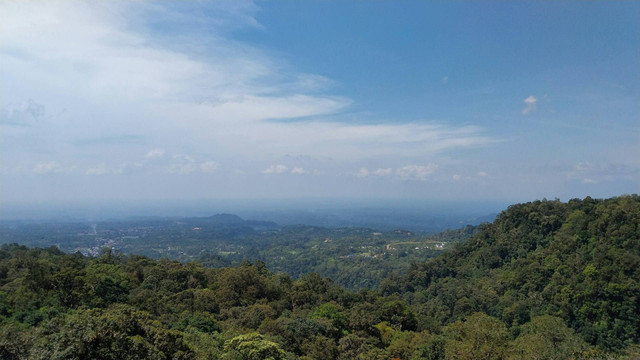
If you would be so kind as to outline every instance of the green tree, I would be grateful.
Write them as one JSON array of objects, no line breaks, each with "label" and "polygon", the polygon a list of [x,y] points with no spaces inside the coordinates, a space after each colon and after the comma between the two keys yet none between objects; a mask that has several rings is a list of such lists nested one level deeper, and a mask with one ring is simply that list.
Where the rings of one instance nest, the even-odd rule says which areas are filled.
[{"label": "green tree", "polygon": [[125,305],[118,305],[105,309],[97,309],[83,310],[57,318],[43,325],[36,334],[37,341],[30,350],[29,359],[100,359],[111,360],[134,359],[193,359],[193,353],[182,340],[182,333],[164,328],[156,321],[152,321],[148,313],[141,312]]},{"label": "green tree", "polygon": [[226,342],[224,346],[225,354],[225,358],[230,359],[255,360],[284,360],[286,357],[286,353],[275,343],[264,338],[261,334],[255,333],[250,333],[237,336]]},{"label": "green tree", "polygon": [[506,325],[499,320],[482,313],[476,313],[465,318],[464,321],[459,320],[451,324],[443,330],[447,339],[445,347],[445,353],[446,359],[481,360],[496,360],[503,359],[507,349],[508,339]]},{"label": "green tree", "polygon": [[512,359],[553,360],[576,358],[586,349],[586,345],[583,340],[559,318],[547,315],[533,317],[532,321],[522,326],[522,333],[513,343],[510,351]]}]

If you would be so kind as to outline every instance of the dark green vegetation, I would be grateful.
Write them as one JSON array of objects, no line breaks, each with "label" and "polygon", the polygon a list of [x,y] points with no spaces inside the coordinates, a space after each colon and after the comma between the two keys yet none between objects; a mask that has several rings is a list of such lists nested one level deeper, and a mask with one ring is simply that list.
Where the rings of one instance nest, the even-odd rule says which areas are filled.
[{"label": "dark green vegetation", "polygon": [[295,278],[313,272],[332,278],[335,282],[351,289],[373,288],[393,272],[404,273],[408,270],[411,262],[422,261],[438,254],[445,248],[472,235],[477,227],[470,226],[457,230],[449,230],[436,235],[417,235],[405,230],[381,232],[365,228],[344,228],[332,229],[302,225],[279,227],[276,223],[244,220],[234,215],[220,214],[208,218],[146,219],[123,221],[106,221],[93,224],[89,223],[26,224],[14,223],[4,224],[0,231],[0,243],[17,243],[29,246],[46,247],[54,245],[66,252],[79,252],[96,257],[105,246],[129,254],[142,255],[157,259],[164,257],[184,262],[199,260],[205,267],[222,267],[239,266],[244,261],[264,261],[272,272],[284,272]]},{"label": "dark green vegetation", "polygon": [[640,330],[640,197],[635,195],[603,200],[540,201],[511,206],[491,224],[483,225],[476,235],[427,262],[413,265],[407,275],[395,275],[383,281],[378,290],[349,291],[316,274],[307,274],[294,281],[289,275],[271,273],[261,260],[230,268],[205,268],[198,264],[127,256],[108,251],[95,259],[62,252],[56,248],[32,249],[16,245],[3,245],[0,251],[0,359],[288,359],[559,359],[583,359],[638,358]]}]

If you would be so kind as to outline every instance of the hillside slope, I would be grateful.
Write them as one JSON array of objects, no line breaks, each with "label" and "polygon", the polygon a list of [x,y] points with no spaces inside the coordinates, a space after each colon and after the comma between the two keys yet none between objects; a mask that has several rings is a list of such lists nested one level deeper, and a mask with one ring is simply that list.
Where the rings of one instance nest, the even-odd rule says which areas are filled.
[{"label": "hillside slope", "polygon": [[519,325],[529,322],[532,317],[543,314],[560,317],[588,342],[606,349],[619,349],[639,341],[640,315],[640,198],[636,195],[603,200],[575,199],[565,203],[558,201],[538,201],[512,206],[498,216],[494,223],[485,225],[476,236],[459,245],[455,249],[427,262],[413,266],[408,276],[398,286],[385,289],[388,294],[397,291],[411,293],[414,306],[419,312],[440,326],[478,311],[484,312],[501,320],[519,332]]}]

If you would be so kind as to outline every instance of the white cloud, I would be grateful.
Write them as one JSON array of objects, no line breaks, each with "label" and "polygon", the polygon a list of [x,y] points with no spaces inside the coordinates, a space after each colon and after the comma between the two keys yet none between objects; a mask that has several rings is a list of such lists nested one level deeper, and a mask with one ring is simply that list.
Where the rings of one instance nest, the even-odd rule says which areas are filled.
[{"label": "white cloud", "polygon": [[[193,36],[186,42],[172,42],[143,27],[141,17],[148,14],[180,19],[183,14],[163,10],[167,3],[157,4],[110,2],[53,1],[49,2],[7,2],[0,4],[4,19],[0,33],[0,46],[11,51],[0,52],[3,63],[3,87],[18,95],[29,96],[31,92],[41,93],[45,103],[65,104],[76,108],[68,114],[72,123],[65,131],[55,130],[47,135],[56,143],[68,142],[82,136],[86,138],[96,132],[111,132],[113,136],[138,133],[154,141],[163,141],[178,146],[188,146],[207,153],[214,145],[245,159],[253,159],[266,153],[273,154],[273,158],[289,153],[308,153],[318,156],[336,157],[346,154],[353,160],[371,156],[409,156],[491,144],[497,139],[482,135],[482,129],[474,126],[454,126],[424,122],[399,124],[354,124],[315,118],[340,113],[352,103],[349,98],[313,93],[330,87],[334,81],[316,74],[298,73],[282,60],[270,56],[260,50],[224,37],[227,27],[259,27],[253,16],[258,7],[229,4],[215,5],[218,12],[206,12],[214,29],[193,26],[190,30],[202,31],[202,37]],[[206,52],[192,54],[184,49],[201,48],[206,42]],[[265,120],[311,118],[306,121],[278,122]],[[161,155],[152,149],[147,155],[151,158]],[[82,113],[83,104],[89,104],[86,115]],[[226,5],[236,10],[225,11]],[[113,154],[104,153],[105,159]]]},{"label": "white cloud", "polygon": [[138,162],[125,162],[121,163],[117,170],[118,173],[126,173],[133,169],[139,168],[143,166],[145,164]]},{"label": "white cloud", "polygon": [[198,168],[199,167],[195,164],[189,163],[185,164],[175,164],[171,165],[169,169],[169,173],[183,175],[188,175],[194,173]]},{"label": "white cloud", "polygon": [[[44,164],[31,170],[43,154],[53,154],[61,164],[77,164],[77,174],[121,174],[136,167],[116,165],[142,161],[145,171],[136,172],[138,182],[163,181],[157,174],[170,173],[194,176],[218,170],[216,162],[185,156],[172,157],[171,149],[183,149],[191,154],[225,154],[225,162],[247,164],[246,173],[259,171],[255,164],[278,164],[287,154],[336,159],[319,166],[315,163],[291,162],[308,173],[335,176],[358,168],[352,164],[374,164],[378,159],[388,166],[411,164],[441,152],[485,146],[499,141],[477,126],[454,125],[422,118],[414,122],[368,122],[366,109],[357,121],[345,121],[352,99],[329,92],[337,81],[315,74],[297,71],[282,55],[240,41],[229,34],[237,29],[252,30],[261,28],[255,17],[259,7],[249,2],[109,2],[52,0],[45,2],[0,2],[0,79],[2,115],[1,170],[21,166],[23,173],[71,172]],[[265,174],[300,173],[283,165],[275,165],[264,170]],[[366,170],[366,176],[391,176],[394,170],[387,169]],[[158,23],[171,25],[171,36],[150,25]],[[400,178],[412,170],[399,170]]]},{"label": "white cloud", "polygon": [[193,173],[199,170],[199,164],[197,164],[194,158],[188,155],[184,154],[180,154],[172,156],[172,160],[168,170],[169,173],[183,175],[188,175]]},{"label": "white cloud", "polygon": [[485,177],[489,174],[488,173],[484,171],[479,171],[481,172],[477,172],[477,176],[481,177]]},{"label": "white cloud", "polygon": [[8,104],[4,106],[0,112],[0,124],[19,126],[29,126],[39,121],[45,115],[45,109],[44,105],[38,103],[31,99],[23,101],[16,104]]},{"label": "white cloud", "polygon": [[589,162],[580,162],[573,166],[573,171],[579,172],[583,172],[592,170],[595,168],[594,165]]},{"label": "white cloud", "polygon": [[452,177],[453,180],[455,181],[459,181],[461,178],[462,177],[458,174],[454,174]]},{"label": "white cloud", "polygon": [[213,173],[218,169],[219,165],[216,161],[209,160],[203,161],[198,161],[190,155],[183,154],[179,154],[172,157],[172,161],[169,167],[168,172],[173,174],[186,175],[199,173],[204,174]]},{"label": "white cloud", "polygon": [[182,163],[191,163],[195,162],[195,160],[192,156],[184,154],[177,154],[179,155],[174,155],[172,158],[174,161]]},{"label": "white cloud", "polygon": [[165,153],[165,150],[163,149],[157,148],[159,149],[153,149],[147,152],[144,157],[150,159],[163,157]]},{"label": "white cloud", "polygon": [[[37,3],[2,3],[3,21],[0,42],[4,49],[11,50],[1,56],[6,60],[7,71],[22,70],[20,77],[12,76],[8,80],[38,82],[43,90],[56,90],[63,95],[75,95],[80,99],[99,100],[96,104],[120,100],[119,106],[146,101],[152,106],[166,102],[195,105],[203,103],[216,104],[220,111],[252,116],[254,112],[250,107],[241,108],[248,103],[263,104],[261,111],[269,103],[272,110],[284,105],[282,112],[271,111],[258,118],[275,118],[289,115],[293,117],[330,113],[350,103],[346,99],[304,96],[308,89],[323,88],[332,81],[316,74],[289,74],[294,83],[302,84],[282,95],[282,91],[290,88],[287,78],[277,82],[271,79],[285,75],[288,66],[254,48],[223,38],[226,28],[239,26],[234,22],[239,19],[254,28],[253,9],[242,8],[232,14],[233,21],[219,21],[230,13],[223,10],[234,5],[227,2],[206,15],[190,12],[189,17],[202,16],[207,28],[194,26],[188,30],[202,30],[207,39],[196,36],[173,43],[142,27],[146,15],[160,15],[173,22],[186,14],[171,13],[171,9],[163,9],[163,5],[138,3],[96,3],[88,1],[53,1]],[[211,56],[196,56],[178,48],[187,46],[200,47],[205,43]],[[288,113],[290,104],[295,107],[294,113]],[[309,108],[308,113],[302,109],[303,104]]]},{"label": "white cloud", "polygon": [[35,165],[32,171],[37,174],[47,174],[51,173],[60,172],[62,168],[61,167],[58,163],[54,161],[50,161],[50,162],[39,163]]},{"label": "white cloud", "polygon": [[[251,128],[246,130],[239,128],[228,127],[226,136],[222,137],[213,124],[206,127],[205,114],[192,113],[188,116],[192,119],[203,118],[198,135],[209,141],[214,141],[218,144],[230,149],[234,149],[235,153],[253,157],[257,154],[278,152],[283,155],[291,152],[311,154],[321,157],[339,158],[345,160],[357,161],[366,158],[382,156],[404,157],[423,156],[427,154],[436,154],[447,150],[477,147],[497,142],[498,140],[481,135],[481,129],[475,126],[453,127],[441,124],[410,123],[406,124],[352,124],[328,121],[283,122],[254,122]],[[251,146],[242,146],[247,141],[251,141]]]},{"label": "white cloud", "polygon": [[369,172],[368,169],[367,169],[363,167],[362,169],[361,167],[355,175],[358,177],[365,177],[369,176]]},{"label": "white cloud", "polygon": [[87,175],[105,175],[111,173],[110,169],[108,168],[106,164],[101,164],[94,166],[87,169],[85,173]]},{"label": "white cloud", "polygon": [[572,166],[566,173],[567,178],[580,180],[584,184],[595,184],[623,180],[627,180],[636,181],[640,175],[640,165],[637,163],[626,164],[620,163],[592,163],[587,161],[578,163]]},{"label": "white cloud", "polygon": [[276,164],[278,165],[272,165],[266,169],[261,172],[264,174],[280,174],[285,173],[288,169],[288,167],[284,165],[280,164]]},{"label": "white cloud", "polygon": [[310,174],[308,173],[310,172],[301,167],[295,167],[291,170],[291,174],[302,175]]},{"label": "white cloud", "polygon": [[381,177],[385,176],[389,176],[392,175],[393,171],[392,168],[379,168],[373,172],[373,175]]},{"label": "white cloud", "polygon": [[525,108],[522,110],[522,114],[527,115],[532,113],[536,111],[537,109],[537,103],[538,99],[532,95],[523,100],[525,104]]},{"label": "white cloud", "polygon": [[90,167],[85,171],[85,175],[91,175],[95,176],[102,175],[116,175],[131,171],[132,169],[139,168],[144,165],[140,163],[130,162],[124,162],[117,166],[109,166],[105,163],[101,163]]},{"label": "white cloud", "polygon": [[206,173],[211,173],[215,171],[218,167],[218,163],[214,161],[206,161],[200,164],[200,168],[201,172]]},{"label": "white cloud", "polygon": [[294,82],[293,89],[300,91],[312,91],[325,90],[334,86],[335,85],[335,81],[323,76],[315,74],[300,74],[296,76],[296,81]]},{"label": "white cloud", "polygon": [[419,180],[424,181],[438,169],[438,165],[431,163],[426,164],[428,165],[409,165],[396,169],[396,176],[401,179],[406,180]]},{"label": "white cloud", "polygon": [[444,76],[442,79],[442,83],[445,84],[447,84],[449,80],[448,76]]}]

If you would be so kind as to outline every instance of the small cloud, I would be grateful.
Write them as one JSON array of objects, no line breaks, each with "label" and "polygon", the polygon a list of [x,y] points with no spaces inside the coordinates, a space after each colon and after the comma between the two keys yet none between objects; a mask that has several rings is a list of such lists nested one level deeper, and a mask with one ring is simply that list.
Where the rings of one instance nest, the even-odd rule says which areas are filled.
[{"label": "small cloud", "polygon": [[525,107],[522,111],[522,114],[525,115],[531,114],[537,110],[536,104],[538,100],[537,98],[532,95],[524,99]]},{"label": "small cloud", "polygon": [[200,164],[200,171],[204,173],[211,173],[215,171],[218,167],[218,163],[214,161],[206,161]]},{"label": "small cloud", "polygon": [[301,175],[305,175],[310,173],[303,168],[301,167],[294,167],[291,171],[290,173],[292,174]]},{"label": "small cloud", "polygon": [[161,149],[157,148],[159,149],[153,149],[147,152],[144,157],[150,159],[163,157],[165,153],[165,149]]},{"label": "small cloud", "polygon": [[17,126],[29,126],[39,121],[45,114],[45,106],[40,104],[30,99],[17,104],[11,104],[4,106],[0,112],[0,123]]},{"label": "small cloud", "polygon": [[268,168],[262,171],[263,174],[280,174],[285,173],[288,169],[288,167],[284,165],[280,164],[276,164],[278,165],[272,165]]},{"label": "small cloud", "polygon": [[567,177],[570,179],[581,179],[583,184],[592,184],[596,183],[595,178],[600,177],[601,173],[592,163],[588,162],[581,162],[574,165],[567,173]]},{"label": "small cloud", "polygon": [[438,169],[438,165],[431,163],[425,165],[411,165],[405,166],[401,168],[396,169],[396,176],[402,179],[407,180],[419,180],[424,181]]},{"label": "small cloud", "polygon": [[115,167],[110,167],[103,163],[94,166],[89,168],[85,171],[85,175],[97,176],[113,174],[122,174],[128,172],[132,169],[141,167],[143,165],[140,163],[123,162],[119,166]]},{"label": "small cloud", "polygon": [[195,159],[192,157],[188,155],[182,154],[177,155],[173,156],[173,160],[176,161],[186,163],[188,162],[189,163],[195,162]]},{"label": "small cloud", "polygon": [[447,84],[449,79],[448,76],[444,76],[442,79],[442,83],[445,84]]},{"label": "small cloud", "polygon": [[139,168],[143,166],[143,163],[137,162],[122,162],[118,168],[113,171],[113,173],[120,174],[127,173],[131,171],[133,169]]},{"label": "small cloud", "polygon": [[362,167],[364,168],[360,168],[358,172],[356,174],[357,177],[365,177],[369,176],[369,172],[366,168]]},{"label": "small cloud", "polygon": [[379,168],[373,172],[373,175],[381,177],[386,176],[391,176],[393,171],[392,168]]},{"label": "small cloud", "polygon": [[477,173],[477,176],[481,177],[485,177],[489,174],[487,172],[481,171]]},{"label": "small cloud", "polygon": [[46,174],[50,173],[59,172],[61,169],[60,165],[56,162],[55,161],[51,161],[51,162],[40,163],[35,165],[33,169],[33,172],[37,174]]},{"label": "small cloud", "polygon": [[462,177],[458,174],[454,174],[452,177],[453,180],[455,181],[459,181],[461,178]]},{"label": "small cloud", "polygon": [[606,163],[602,163],[580,162],[571,167],[567,172],[567,178],[580,180],[584,184],[596,184],[606,182],[617,181],[626,179],[629,180],[637,181],[638,177],[640,174],[640,165],[636,164]]},{"label": "small cloud", "polygon": [[335,85],[335,81],[323,76],[315,74],[299,74],[294,85],[294,89],[304,91],[313,91],[324,90],[329,88]]},{"label": "small cloud", "polygon": [[110,172],[106,164],[100,164],[93,167],[88,168],[85,173],[86,175],[90,175],[94,176],[103,175],[110,173]]},{"label": "small cloud", "polygon": [[574,164],[573,170],[576,171],[586,171],[594,169],[594,166],[589,162],[582,162],[575,165]]},{"label": "small cloud", "polygon": [[189,155],[181,154],[180,155],[176,155],[172,157],[172,163],[169,168],[169,172],[175,174],[185,175],[190,174],[198,170],[199,168],[198,164],[195,163],[195,159]]},{"label": "small cloud", "polygon": [[189,163],[191,164],[175,164],[170,167],[169,172],[175,174],[186,175],[190,174],[194,172],[199,168],[196,164]]}]

